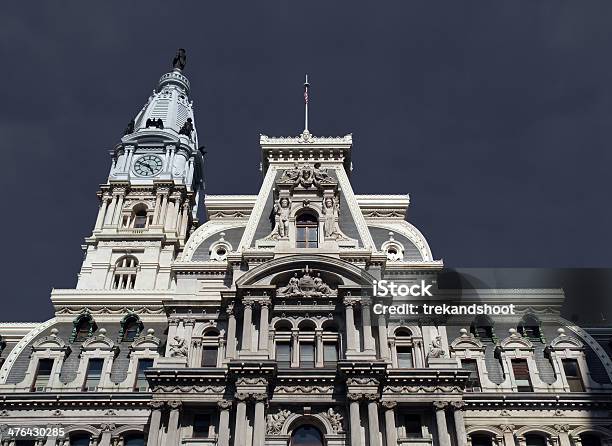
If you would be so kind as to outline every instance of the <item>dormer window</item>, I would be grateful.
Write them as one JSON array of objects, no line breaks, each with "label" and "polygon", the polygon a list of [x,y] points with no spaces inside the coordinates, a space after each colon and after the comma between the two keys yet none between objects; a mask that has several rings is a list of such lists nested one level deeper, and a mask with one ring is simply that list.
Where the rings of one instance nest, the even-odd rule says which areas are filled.
[{"label": "dormer window", "polygon": [[306,212],[299,215],[296,219],[296,248],[318,248],[318,231],[319,223],[317,217],[311,213]]},{"label": "dormer window", "polygon": [[71,337],[71,342],[80,342],[84,341],[89,338],[96,329],[96,326],[94,321],[90,314],[82,314],[73,322],[74,326],[73,331]]},{"label": "dormer window", "polygon": [[125,317],[121,323],[120,340],[123,342],[131,342],[135,340],[139,335],[142,331],[143,325],[137,315],[132,314]]}]

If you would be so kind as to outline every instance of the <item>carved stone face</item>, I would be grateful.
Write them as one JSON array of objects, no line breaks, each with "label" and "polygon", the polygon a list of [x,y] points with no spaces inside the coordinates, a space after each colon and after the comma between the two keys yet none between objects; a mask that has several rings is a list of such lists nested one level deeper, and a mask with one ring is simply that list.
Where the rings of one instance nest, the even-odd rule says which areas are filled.
[{"label": "carved stone face", "polygon": [[333,200],[330,198],[326,198],[325,200],[325,204],[328,208],[333,206]]},{"label": "carved stone face", "polygon": [[286,198],[282,198],[280,201],[280,203],[281,207],[286,208],[289,206],[289,200]]}]

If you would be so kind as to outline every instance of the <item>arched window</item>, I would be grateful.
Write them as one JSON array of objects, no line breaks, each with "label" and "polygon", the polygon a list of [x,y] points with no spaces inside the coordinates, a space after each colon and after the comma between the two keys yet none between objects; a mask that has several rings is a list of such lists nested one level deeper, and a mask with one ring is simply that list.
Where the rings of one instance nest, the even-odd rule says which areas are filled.
[{"label": "arched window", "polygon": [[131,433],[124,436],[124,440],[123,445],[126,446],[144,446],[145,444],[144,435],[141,433]]},{"label": "arched window", "polygon": [[143,325],[139,318],[136,314],[127,315],[123,320],[122,319],[120,333],[119,337],[122,342],[133,342],[136,337],[142,332]]},{"label": "arched window", "polygon": [[395,346],[397,362],[397,368],[414,368],[412,333],[408,328],[401,327],[395,330]]},{"label": "arched window", "polygon": [[322,446],[324,445],[322,436],[320,431],[316,427],[309,425],[302,425],[293,431],[290,442],[290,446]]},{"label": "arched window", "polygon": [[90,446],[91,436],[89,433],[76,433],[70,435],[70,443],[69,441],[70,446]]},{"label": "arched window", "polygon": [[542,436],[538,434],[529,434],[525,436],[526,443],[525,441],[526,446],[546,446],[546,439]]},{"label": "arched window", "polygon": [[133,221],[133,227],[136,228],[145,228],[147,225],[148,221],[146,208],[142,207],[139,208],[134,210]]},{"label": "arched window", "polygon": [[138,269],[138,261],[135,256],[127,255],[122,257],[116,262],[113,283],[113,289],[125,290],[126,289],[133,289],[135,285],[135,282]]},{"label": "arched window", "polygon": [[580,434],[580,437],[582,446],[602,446],[602,443],[600,437],[594,434],[586,433],[582,433],[584,434]]},{"label": "arched window", "polygon": [[296,219],[296,247],[301,248],[318,248],[318,230],[319,224],[316,216],[309,212],[303,212]]},{"label": "arched window", "polygon": [[201,367],[217,367],[218,354],[219,346],[219,332],[215,329],[209,329],[203,334],[202,343],[202,354]]},{"label": "arched window", "polygon": [[71,342],[82,342],[89,338],[97,328],[93,319],[90,314],[81,314],[74,320],[73,325],[73,330],[71,336]]}]

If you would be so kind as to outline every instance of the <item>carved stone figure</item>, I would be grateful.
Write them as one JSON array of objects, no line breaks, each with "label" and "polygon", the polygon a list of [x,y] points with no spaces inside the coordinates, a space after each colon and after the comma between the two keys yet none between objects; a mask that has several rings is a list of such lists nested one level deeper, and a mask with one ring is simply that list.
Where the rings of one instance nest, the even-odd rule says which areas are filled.
[{"label": "carved stone figure", "polygon": [[329,408],[327,412],[324,415],[329,421],[332,427],[334,433],[338,433],[343,431],[343,424],[342,426],[343,419],[342,415],[337,412],[335,412],[333,408]]},{"label": "carved stone figure", "polygon": [[123,133],[124,135],[128,135],[134,133],[135,125],[135,120],[133,119],[131,119]]},{"label": "carved stone figure", "polygon": [[191,135],[194,129],[193,123],[191,118],[187,118],[186,122],[184,123],[179,132],[179,134],[185,135],[191,138]]},{"label": "carved stone figure", "polygon": [[277,291],[277,296],[288,297],[312,297],[333,296],[337,295],[337,291],[328,286],[323,280],[319,272],[315,278],[310,275],[311,271],[307,265],[303,271],[303,276],[298,279],[298,275],[296,272],[289,281],[288,285],[284,287],[279,287]]},{"label": "carved stone figure", "polygon": [[314,175],[316,181],[321,182],[333,182],[332,178],[328,175],[326,171],[321,169],[321,165],[320,163],[316,163],[315,162],[313,171]]},{"label": "carved stone figure", "polygon": [[290,200],[285,197],[281,197],[274,206],[275,222],[275,228],[273,232],[275,236],[283,238],[288,237],[289,224],[289,220],[291,204]]},{"label": "carved stone figure", "polygon": [[322,294],[332,294],[333,290],[326,284],[325,284],[320,275],[320,273],[317,273],[317,277],[315,278],[314,279],[315,291],[319,292]]},{"label": "carved stone figure", "polygon": [[338,206],[335,199],[331,197],[327,197],[323,199],[322,212],[324,216],[324,236],[327,238],[331,238],[340,235],[338,229],[337,224]]},{"label": "carved stone figure", "polygon": [[178,336],[173,337],[174,343],[170,345],[170,357],[187,357],[188,351],[184,338]]},{"label": "carved stone figure", "polygon": [[273,435],[277,435],[281,434],[284,423],[291,414],[290,410],[282,410],[274,414],[267,414],[266,426],[267,434]]},{"label": "carved stone figure", "polygon": [[179,48],[173,60],[173,68],[177,68],[181,70],[183,70],[186,64],[186,53],[185,49],[181,48]]},{"label": "carved stone figure", "polygon": [[441,336],[436,336],[432,341],[430,349],[428,355],[429,358],[444,358],[446,354],[445,350],[443,349],[442,348],[442,343]]},{"label": "carved stone figure", "polygon": [[299,281],[297,274],[296,272],[290,279],[288,285],[285,287],[279,288],[277,294],[289,295],[296,294],[300,294]]}]

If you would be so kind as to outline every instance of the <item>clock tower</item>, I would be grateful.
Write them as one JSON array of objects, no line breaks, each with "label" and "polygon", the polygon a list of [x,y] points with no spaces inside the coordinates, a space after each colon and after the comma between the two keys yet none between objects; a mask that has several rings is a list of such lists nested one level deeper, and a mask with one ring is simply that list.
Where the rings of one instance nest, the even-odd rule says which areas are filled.
[{"label": "clock tower", "polygon": [[121,140],[111,152],[111,164],[107,182],[101,186],[98,195],[100,206],[92,235],[86,239],[84,260],[77,285],[77,289],[116,290],[167,290],[172,288],[171,263],[181,251],[190,232],[197,224],[197,209],[202,186],[202,154],[199,149],[189,82],[183,73],[186,60],[185,51],[180,48],[173,62],[173,70],[163,75],[145,105],[129,123]]}]

